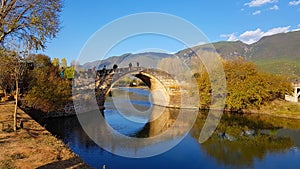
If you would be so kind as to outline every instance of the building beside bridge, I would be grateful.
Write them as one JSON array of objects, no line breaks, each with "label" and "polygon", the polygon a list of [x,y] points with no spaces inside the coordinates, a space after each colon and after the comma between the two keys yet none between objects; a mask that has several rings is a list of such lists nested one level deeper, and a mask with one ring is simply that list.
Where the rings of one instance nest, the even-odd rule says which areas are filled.
[{"label": "building beside bridge", "polygon": [[291,81],[292,85],[294,90],[292,95],[287,95],[285,96],[285,100],[292,102],[297,102],[299,101],[300,91],[300,78],[296,79],[295,79]]}]

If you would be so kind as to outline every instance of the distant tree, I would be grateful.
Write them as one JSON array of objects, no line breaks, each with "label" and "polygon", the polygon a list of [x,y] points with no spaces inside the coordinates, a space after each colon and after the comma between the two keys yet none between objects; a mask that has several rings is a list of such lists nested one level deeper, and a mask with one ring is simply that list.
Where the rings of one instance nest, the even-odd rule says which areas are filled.
[{"label": "distant tree", "polygon": [[80,65],[79,61],[75,60],[72,60],[70,66],[73,67]]},{"label": "distant tree", "polygon": [[59,67],[59,59],[57,58],[53,58],[52,61],[53,66],[58,67]]},{"label": "distant tree", "polygon": [[61,0],[2,0],[0,8],[0,41],[1,45],[5,48],[7,43],[11,42],[12,39],[18,39],[22,45],[23,43],[30,48],[28,49],[41,49],[45,48],[45,44],[48,39],[54,38],[60,29],[59,25],[60,23],[59,16],[62,10],[62,4]]},{"label": "distant tree", "polygon": [[64,77],[68,79],[73,79],[75,74],[75,68],[73,67],[68,67],[70,68],[66,68],[64,73]]},{"label": "distant tree", "polygon": [[67,68],[67,62],[66,58],[62,58],[61,60],[61,64],[60,67],[63,68]]}]

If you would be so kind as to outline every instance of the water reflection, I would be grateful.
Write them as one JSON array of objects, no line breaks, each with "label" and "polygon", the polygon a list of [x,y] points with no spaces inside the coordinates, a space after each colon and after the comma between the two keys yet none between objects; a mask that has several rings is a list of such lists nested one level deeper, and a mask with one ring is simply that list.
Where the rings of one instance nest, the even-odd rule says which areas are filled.
[{"label": "water reflection", "polygon": [[[120,134],[135,138],[154,138],[149,142],[136,142],[132,145],[127,142],[120,142],[111,138],[106,134],[106,130],[97,125],[99,123],[98,119],[93,118],[96,112],[79,115],[88,120],[84,126],[94,133],[93,137],[103,141],[114,151],[132,151],[137,154],[144,151],[150,151],[155,147],[162,148],[167,144],[177,141],[184,137],[183,141],[174,148],[163,154],[151,158],[135,159],[120,157],[104,150],[94,143],[89,136],[85,133],[76,117],[47,120],[47,127],[51,132],[63,139],[71,148],[77,154],[93,167],[101,169],[104,164],[109,168],[198,168],[297,168],[296,166],[300,165],[300,155],[299,151],[300,139],[300,124],[297,120],[273,118],[273,117],[257,115],[237,115],[225,114],[212,137],[203,144],[199,144],[198,138],[207,116],[206,112],[199,112],[197,119],[188,135],[185,135],[184,126],[188,125],[184,122],[176,124],[174,129],[164,137],[156,137],[173,127],[178,116],[178,110],[159,107],[154,106],[140,99],[148,95],[138,94],[139,102],[134,101],[135,95],[130,95],[132,104],[145,112],[136,115],[131,112],[118,112],[115,108],[114,102],[107,102],[107,109],[105,112],[105,123],[110,127]],[[159,114],[153,115],[146,112],[150,110]],[[185,115],[189,116],[188,110]],[[129,119],[136,119],[132,121]]]},{"label": "water reflection", "polygon": [[[121,155],[125,157],[131,157],[138,158],[162,153],[168,150],[168,148],[174,146],[188,133],[189,127],[194,122],[190,121],[179,121],[173,122],[177,114],[169,115],[176,110],[165,109],[165,110],[156,120],[143,124],[133,122],[116,115],[113,119],[115,119],[114,123],[111,124],[107,121],[101,121],[101,118],[95,118],[98,112],[92,112],[88,115],[84,115],[84,117],[81,117],[81,124],[87,134],[88,133],[92,140],[106,150],[115,154]],[[105,118],[109,119],[109,116],[114,116],[112,111],[111,114],[105,114]],[[190,112],[186,112],[187,115]]]},{"label": "water reflection", "polygon": [[[291,138],[287,131],[292,132],[288,129],[283,129],[278,125],[274,125],[269,123],[265,121],[259,120],[259,116],[232,115],[228,114],[222,117],[222,119],[217,129],[213,135],[208,141],[201,145],[202,150],[212,158],[216,159],[217,163],[227,166],[230,166],[236,168],[253,168],[256,160],[262,161],[270,154],[280,154],[284,155],[288,151],[295,145],[293,141],[296,138]],[[192,130],[193,136],[196,140],[198,138],[199,126],[203,125],[203,118],[198,118],[196,124]]]}]

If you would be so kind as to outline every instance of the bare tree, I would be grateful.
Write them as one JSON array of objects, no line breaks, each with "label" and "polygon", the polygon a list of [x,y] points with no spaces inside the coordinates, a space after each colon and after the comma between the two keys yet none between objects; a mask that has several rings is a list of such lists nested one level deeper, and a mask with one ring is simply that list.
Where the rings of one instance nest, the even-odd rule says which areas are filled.
[{"label": "bare tree", "polygon": [[15,59],[14,64],[15,62],[15,70],[14,74],[15,80],[15,104],[14,119],[14,123],[13,127],[14,131],[17,131],[17,112],[18,108],[19,96],[20,91],[19,84],[20,80],[23,75],[24,72],[26,68],[26,63],[24,63],[24,57],[20,56],[17,52],[14,57]]},{"label": "bare tree", "polygon": [[24,74],[27,69],[27,64],[25,60],[26,56],[30,53],[28,51],[24,50],[19,50],[21,49],[18,45],[9,48],[13,50],[5,50],[1,52],[1,57],[2,63],[1,61],[0,66],[6,66],[2,69],[0,69],[1,73],[0,74],[2,77],[6,77],[7,78],[1,80],[1,84],[3,85],[7,83],[11,89],[15,87],[15,110],[13,115],[14,119],[14,121],[13,128],[15,132],[17,129],[17,114],[19,98],[20,88],[20,83],[22,80]]},{"label": "bare tree", "polygon": [[11,38],[18,38],[24,44],[32,49],[36,49],[36,50],[45,48],[45,44],[48,39],[54,38],[60,29],[59,24],[60,24],[59,15],[62,10],[62,5],[61,0],[1,0],[0,13],[0,39],[1,45],[5,48],[6,43],[10,41]]}]

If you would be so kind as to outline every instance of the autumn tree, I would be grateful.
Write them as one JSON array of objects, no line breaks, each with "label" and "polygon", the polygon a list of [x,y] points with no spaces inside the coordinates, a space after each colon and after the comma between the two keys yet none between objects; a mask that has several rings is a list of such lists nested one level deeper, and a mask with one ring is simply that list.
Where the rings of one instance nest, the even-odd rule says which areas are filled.
[{"label": "autumn tree", "polygon": [[247,62],[241,59],[226,62],[224,66],[227,82],[227,92],[226,107],[231,110],[238,110],[252,108],[258,108],[262,105],[271,101],[278,98],[283,98],[286,93],[290,92],[291,88],[291,84],[287,80],[286,78],[280,76],[259,72],[256,67],[252,62]]},{"label": "autumn tree", "polygon": [[52,61],[53,66],[58,67],[59,65],[59,59],[57,58],[53,58]]},{"label": "autumn tree", "polygon": [[[225,75],[226,75],[227,93],[226,101],[225,105],[227,110],[235,111],[239,111],[245,109],[259,109],[262,105],[267,103],[276,99],[283,99],[285,94],[291,92],[291,85],[286,78],[281,76],[260,72],[252,62],[248,62],[242,59],[235,59],[237,60],[225,61],[223,62]],[[200,92],[200,103],[203,108],[209,108],[211,100],[211,93],[212,93],[209,76],[207,72],[203,72],[197,76],[198,85]]]},{"label": "autumn tree", "polygon": [[44,112],[49,112],[56,111],[64,107],[64,106],[69,100],[71,96],[71,90],[70,83],[68,80],[61,78],[59,72],[59,68],[52,65],[50,58],[44,55],[33,55],[29,58],[35,63],[33,64],[37,65],[30,75],[32,79],[30,84],[30,88],[25,95],[25,105]]},{"label": "autumn tree", "polygon": [[61,63],[60,67],[64,69],[67,68],[67,62],[66,58],[62,58],[61,61]]},{"label": "autumn tree", "polygon": [[73,67],[70,67],[66,68],[64,73],[65,77],[65,78],[70,79],[74,79],[75,73],[75,68]]},{"label": "autumn tree", "polygon": [[62,9],[62,4],[61,0],[2,0],[0,10],[0,42],[3,47],[6,48],[11,39],[16,39],[27,46],[31,49],[41,49],[45,48],[45,43],[50,39],[54,38],[60,29],[60,21],[59,16]]}]

